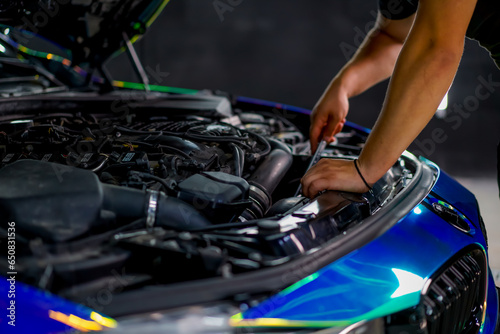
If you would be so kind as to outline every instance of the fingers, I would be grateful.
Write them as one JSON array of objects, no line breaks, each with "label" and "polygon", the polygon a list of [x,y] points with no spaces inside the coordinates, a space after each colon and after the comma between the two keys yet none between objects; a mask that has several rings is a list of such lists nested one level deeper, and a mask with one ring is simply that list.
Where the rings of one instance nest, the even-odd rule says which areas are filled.
[{"label": "fingers", "polygon": [[330,115],[327,122],[320,121],[319,117],[311,122],[310,132],[311,152],[315,152],[318,145],[318,143],[321,139],[325,139],[328,143],[335,142],[335,135],[341,131],[346,122],[346,118],[341,119],[336,115]]},{"label": "fingers", "polygon": [[332,117],[328,122],[323,132],[323,139],[324,139],[329,143],[333,142],[336,140],[334,136],[338,133],[341,132],[345,124],[346,120],[345,118],[341,119],[336,118],[338,117]]},{"label": "fingers", "polygon": [[327,189],[328,187],[329,180],[326,178],[319,178],[321,179],[317,179],[310,183],[308,184],[310,185],[307,189],[303,189],[303,195],[307,197],[312,199],[322,191]]},{"label": "fingers", "polygon": [[346,118],[345,118],[339,122],[335,128],[333,135],[335,136],[337,134],[341,132],[345,124],[346,120]]},{"label": "fingers", "polygon": [[322,185],[323,181],[319,182],[322,179],[319,179],[317,174],[307,174],[302,178],[301,182],[302,184],[302,191],[303,195],[309,198],[313,198],[315,194],[324,189],[319,189]]},{"label": "fingers", "polygon": [[345,118],[347,115],[349,108],[349,97],[346,90],[342,88],[342,85],[332,83],[319,100],[315,106],[311,115],[311,119],[310,138],[312,151],[315,151],[318,143],[320,139],[324,139],[328,142],[332,142],[335,140],[334,135],[341,131],[345,123]]},{"label": "fingers", "polygon": [[356,171],[352,160],[336,159],[322,159],[305,174],[301,181],[302,185],[302,191],[305,197],[314,198],[320,191],[327,190],[333,190],[346,191],[360,193],[366,192],[368,189],[359,176]]},{"label": "fingers", "polygon": [[315,152],[319,141],[319,138],[323,128],[323,125],[319,126],[313,123],[310,128],[310,136],[311,152]]},{"label": "fingers", "polygon": [[340,124],[340,118],[336,115],[330,117],[328,122],[323,133],[323,138],[328,142],[333,142],[334,140],[334,136],[338,131],[336,133],[336,131]]},{"label": "fingers", "polygon": [[324,165],[326,161],[325,159],[321,159],[319,162],[308,171],[305,174],[301,181],[302,185],[302,191],[305,196],[311,198],[315,197],[319,192],[324,190],[328,188],[328,184],[331,179],[329,178],[327,173],[323,170],[325,166]]},{"label": "fingers", "polygon": [[321,136],[322,133],[325,125],[328,118],[324,116],[321,114],[318,115],[318,113],[315,109],[311,115],[310,138],[311,148],[311,152],[315,152],[319,141],[322,139]]}]

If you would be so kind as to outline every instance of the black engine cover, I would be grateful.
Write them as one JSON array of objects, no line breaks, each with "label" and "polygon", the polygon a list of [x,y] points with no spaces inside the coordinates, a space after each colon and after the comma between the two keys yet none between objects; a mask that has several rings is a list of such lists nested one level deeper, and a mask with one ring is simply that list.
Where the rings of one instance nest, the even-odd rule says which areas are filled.
[{"label": "black engine cover", "polygon": [[240,214],[245,208],[249,207],[251,203],[249,199],[249,185],[245,179],[225,173],[219,172],[204,172],[202,173],[193,175],[179,184],[180,191],[178,197],[182,200],[192,205],[197,209],[202,212],[214,222],[226,223],[231,221]]},{"label": "black engine cover", "polygon": [[46,239],[58,242],[66,241],[87,232],[95,222],[99,221],[100,211],[103,200],[103,190],[96,175],[87,171],[62,165],[30,160],[20,160],[8,165],[0,170],[0,217],[4,220],[14,221],[19,229]]}]

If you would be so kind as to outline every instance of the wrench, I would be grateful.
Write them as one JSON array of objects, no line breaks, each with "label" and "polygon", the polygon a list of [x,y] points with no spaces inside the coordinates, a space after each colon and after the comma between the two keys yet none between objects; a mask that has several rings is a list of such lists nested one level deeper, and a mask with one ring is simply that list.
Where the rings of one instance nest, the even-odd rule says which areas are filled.
[{"label": "wrench", "polygon": [[[312,157],[310,162],[306,170],[306,172],[319,161],[323,152],[327,145],[327,143],[323,138],[319,143],[317,148],[313,156]],[[302,184],[299,184],[299,186],[294,196],[298,196],[301,192],[302,188]]]}]

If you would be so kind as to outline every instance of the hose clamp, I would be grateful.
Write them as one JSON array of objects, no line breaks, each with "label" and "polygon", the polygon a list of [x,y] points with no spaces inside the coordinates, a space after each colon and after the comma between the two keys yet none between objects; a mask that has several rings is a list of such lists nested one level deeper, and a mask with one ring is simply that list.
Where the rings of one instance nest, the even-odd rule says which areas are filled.
[{"label": "hose clamp", "polygon": [[156,220],[157,206],[158,206],[159,192],[157,191],[149,191],[149,198],[147,210],[146,225],[146,226],[148,230],[152,230],[154,226]]}]

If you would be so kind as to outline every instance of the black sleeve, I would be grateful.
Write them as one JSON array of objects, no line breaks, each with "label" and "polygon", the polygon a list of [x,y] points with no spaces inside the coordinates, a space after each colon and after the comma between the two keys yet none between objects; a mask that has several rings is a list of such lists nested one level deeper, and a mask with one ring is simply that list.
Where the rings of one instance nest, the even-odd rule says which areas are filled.
[{"label": "black sleeve", "polygon": [[379,10],[383,16],[389,19],[396,20],[407,18],[416,12],[418,5],[418,0],[379,0]]}]

